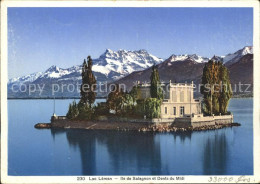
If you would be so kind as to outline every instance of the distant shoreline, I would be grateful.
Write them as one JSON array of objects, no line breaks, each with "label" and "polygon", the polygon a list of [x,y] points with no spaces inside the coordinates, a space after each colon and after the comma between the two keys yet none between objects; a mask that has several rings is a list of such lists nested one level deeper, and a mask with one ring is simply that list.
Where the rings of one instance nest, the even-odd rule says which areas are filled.
[{"label": "distant shoreline", "polygon": [[[55,100],[53,99],[57,100],[61,100],[65,99],[64,100],[69,99],[73,99],[77,100],[75,99],[80,99],[80,97],[58,97],[52,98],[54,97],[50,98],[52,97],[36,98],[38,97],[34,98],[14,98],[10,97],[12,98],[6,98],[9,100]],[[106,97],[96,97],[96,99],[106,99]]]},{"label": "distant shoreline", "polygon": [[[6,98],[9,100],[54,100],[54,98]],[[81,98],[79,97],[55,97],[55,100],[60,100],[73,99],[71,100],[76,99],[74,100],[79,99]],[[246,98],[244,99],[249,98],[253,98],[253,96],[235,96],[233,97],[231,98],[233,99],[235,99],[244,98],[242,99]],[[106,97],[96,97],[96,99],[106,99]]]}]

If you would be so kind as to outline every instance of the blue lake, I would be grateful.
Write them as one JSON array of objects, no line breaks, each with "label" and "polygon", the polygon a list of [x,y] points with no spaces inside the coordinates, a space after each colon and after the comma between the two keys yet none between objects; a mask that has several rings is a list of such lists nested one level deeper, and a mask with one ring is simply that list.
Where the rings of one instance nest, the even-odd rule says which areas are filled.
[{"label": "blue lake", "polygon": [[[216,130],[186,133],[150,133],[107,131],[79,130],[52,130],[48,129],[40,130],[34,128],[35,124],[41,122],[50,122],[50,118],[53,112],[53,100],[8,100],[8,175],[22,176],[73,175],[253,175],[253,99],[232,99],[229,105],[229,110],[233,112],[235,122],[239,122],[242,126]],[[61,115],[65,115],[69,104],[73,100],[56,100],[56,114]]]}]

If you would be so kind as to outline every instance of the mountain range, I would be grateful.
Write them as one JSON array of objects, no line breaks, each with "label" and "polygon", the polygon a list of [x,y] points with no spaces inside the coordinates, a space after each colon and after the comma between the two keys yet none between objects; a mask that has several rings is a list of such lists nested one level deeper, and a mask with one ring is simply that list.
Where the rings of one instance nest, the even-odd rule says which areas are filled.
[{"label": "mountain range", "polygon": [[[149,53],[146,50],[130,51],[123,50],[115,51],[108,49],[98,58],[93,60],[93,72],[98,82],[115,83],[125,83],[129,91],[135,81],[149,81],[150,73],[150,69],[153,64],[157,65],[160,74],[161,80],[166,81],[171,80],[177,82],[189,82],[193,81],[199,85],[204,64],[212,58],[203,57],[195,54],[172,55],[168,58],[164,60]],[[45,71],[35,73],[20,77],[10,79],[8,82],[8,98],[15,98],[46,97],[52,97],[51,90],[52,84],[65,85],[81,83],[81,65],[76,65],[66,69],[63,69],[56,66],[52,66]],[[251,88],[252,90],[253,78],[253,47],[247,46],[233,53],[228,54],[225,56],[213,56],[214,59],[222,61],[228,68],[230,72],[231,83],[234,85],[240,81],[242,82],[251,84]],[[30,94],[27,92],[13,92],[18,90],[20,85],[28,86],[31,84],[40,85],[44,85],[44,90],[40,95],[38,90]],[[66,89],[55,93],[55,96],[60,97],[79,97],[79,91],[70,92]],[[99,96],[105,94],[98,94]]]}]

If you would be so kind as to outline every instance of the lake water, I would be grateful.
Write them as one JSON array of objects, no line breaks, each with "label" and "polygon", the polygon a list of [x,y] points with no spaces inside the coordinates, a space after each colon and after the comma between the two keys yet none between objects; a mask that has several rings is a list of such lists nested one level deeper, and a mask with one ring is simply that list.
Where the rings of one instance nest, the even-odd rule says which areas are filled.
[{"label": "lake water", "polygon": [[[253,175],[253,99],[232,99],[229,106],[229,110],[233,112],[235,122],[239,122],[243,126],[216,130],[186,133],[150,133],[128,132],[81,130],[52,130],[48,129],[40,130],[34,128],[35,124],[41,122],[50,122],[50,118],[53,112],[53,100],[8,100],[8,175],[22,176],[33,175],[35,176],[56,175],[167,175]],[[65,115],[69,104],[73,100],[56,100],[56,114],[61,115]]]}]

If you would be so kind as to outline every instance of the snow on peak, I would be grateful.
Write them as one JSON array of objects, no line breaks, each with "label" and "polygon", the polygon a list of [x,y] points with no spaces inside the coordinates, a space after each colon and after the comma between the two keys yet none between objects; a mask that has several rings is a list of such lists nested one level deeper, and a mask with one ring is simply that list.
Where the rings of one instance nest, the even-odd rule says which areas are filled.
[{"label": "snow on peak", "polygon": [[236,62],[243,56],[249,54],[253,54],[253,47],[251,46],[247,46],[243,48],[232,54],[230,54],[226,55],[223,59],[224,63],[226,63],[231,64]]},{"label": "snow on peak", "polygon": [[189,58],[199,63],[201,63],[208,62],[209,58],[204,57],[196,55],[197,54],[191,54],[193,55],[188,55],[188,59]]},{"label": "snow on peak", "polygon": [[57,65],[53,65],[44,72],[59,72],[59,67],[55,66]]},{"label": "snow on peak", "polygon": [[[92,71],[111,77],[113,79],[117,79],[131,73],[135,71],[143,70],[147,68],[152,66],[153,64],[157,64],[163,61],[163,59],[161,59],[148,53],[147,51],[143,49],[136,51],[132,51],[122,50],[114,51],[110,49],[106,49],[106,51],[97,59],[93,59],[93,64]],[[40,72],[25,76],[11,79],[10,78],[9,83],[20,82],[33,82],[38,79],[55,79],[68,78],[72,75],[69,74],[75,74],[75,76],[80,76],[81,70],[82,65],[78,65],[65,69],[60,68],[54,65],[53,65],[44,72]]]},{"label": "snow on peak", "polygon": [[183,61],[189,59],[193,60],[198,63],[203,63],[208,61],[210,59],[205,57],[204,57],[196,55],[197,54],[189,54],[191,55],[187,54],[182,54],[184,55],[173,55],[170,57],[170,61],[172,62],[177,61]]},{"label": "snow on peak", "polygon": [[[226,64],[226,63],[231,64],[236,62],[243,56],[249,54],[253,54],[253,47],[251,46],[245,46],[245,47],[239,50],[234,53],[226,55],[227,56],[214,56],[210,59],[213,59],[217,61],[221,61]],[[195,54],[190,54],[174,55],[174,54],[168,59],[170,62],[179,61],[184,61],[188,59],[190,59],[198,63],[203,63],[208,62],[210,58],[199,56]]]},{"label": "snow on peak", "polygon": [[244,47],[242,51],[242,55],[251,54],[253,54],[253,47],[251,46],[248,46]]},{"label": "snow on peak", "polygon": [[[135,71],[140,71],[152,66],[154,64],[159,64],[164,60],[148,53],[147,51],[143,49],[135,51],[131,51],[123,50],[114,51],[110,49],[106,49],[106,51],[98,58],[93,60],[93,65],[92,70],[97,73],[105,75],[107,78],[115,80],[127,75]],[[77,65],[66,69],[63,69],[53,65],[44,72],[39,72],[24,76],[20,77],[13,78],[8,81],[8,84],[15,83],[22,83],[33,82],[38,79],[55,79],[59,80],[66,79],[66,80],[71,78],[71,76],[75,76],[79,79],[81,78],[80,75],[82,67],[81,65]],[[232,54],[229,54],[225,56],[214,56],[213,58],[217,60],[221,60],[225,63],[231,64],[238,61],[241,57],[247,54],[253,54],[253,47],[247,46],[243,48]],[[202,63],[207,62],[209,58],[196,55],[196,54],[185,54],[181,55],[173,55],[167,60],[167,64],[171,66],[171,62],[178,61],[192,60],[198,63]]]},{"label": "snow on peak", "polygon": [[37,72],[32,74],[31,74],[20,77],[13,78],[8,80],[8,84],[12,84],[21,83],[31,82],[35,81],[38,77],[42,75],[43,72]]},{"label": "snow on peak", "polygon": [[111,49],[107,48],[106,51],[107,52],[113,52]]},{"label": "snow on peak", "polygon": [[104,73],[102,74],[108,75],[115,72],[119,74],[119,77],[117,75],[117,78],[121,77],[131,73],[134,71],[139,71],[152,66],[153,64],[157,64],[163,61],[163,59],[157,57],[150,54],[145,50],[143,49],[135,51],[131,51],[123,50],[121,49],[117,51],[113,51],[109,49],[105,49],[107,50],[97,59],[94,59],[93,62],[94,64],[92,69],[97,72]]}]

